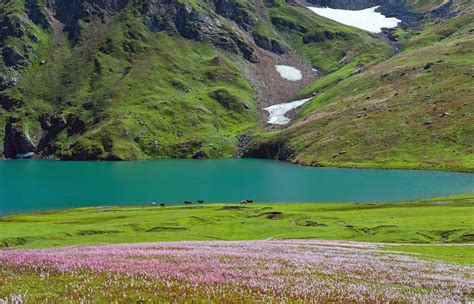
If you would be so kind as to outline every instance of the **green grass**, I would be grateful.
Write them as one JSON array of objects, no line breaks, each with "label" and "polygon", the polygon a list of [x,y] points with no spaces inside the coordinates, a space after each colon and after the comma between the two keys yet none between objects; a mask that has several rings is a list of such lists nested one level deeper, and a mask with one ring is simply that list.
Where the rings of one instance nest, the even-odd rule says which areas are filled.
[{"label": "green grass", "polygon": [[474,265],[474,244],[466,246],[461,245],[459,246],[414,246],[391,246],[385,247],[382,249],[392,251],[408,253],[413,254],[413,256],[419,258],[428,260],[441,261],[449,263],[461,264],[468,265]]},{"label": "green grass", "polygon": [[[189,207],[171,206],[166,208],[146,207],[122,207],[88,208],[28,214],[13,215],[0,217],[0,243],[4,247],[21,247],[36,248],[91,244],[199,240],[239,240],[301,238],[396,243],[453,244],[472,243],[474,232],[474,196],[467,195],[442,199],[406,203],[382,204],[319,203],[307,204],[256,204],[247,206],[216,204]],[[411,250],[429,257],[428,247],[396,247],[402,250]],[[439,258],[448,257],[450,248],[446,252],[431,250]],[[472,257],[462,257],[458,260],[471,263]]]},{"label": "green grass", "polygon": [[[77,159],[134,159],[190,157],[199,150],[211,157],[230,157],[236,152],[238,135],[258,128],[259,110],[254,101],[254,90],[235,55],[217,48],[207,41],[199,42],[163,32],[151,32],[147,26],[149,20],[140,13],[140,1],[130,4],[105,23],[95,19],[82,23],[80,36],[76,42],[68,39],[67,34],[50,28],[44,29],[23,17],[24,1],[13,1],[0,6],[0,18],[7,16],[20,18],[26,30],[40,38],[38,43],[10,36],[4,44],[16,46],[20,51],[26,44],[34,48],[31,65],[22,70],[18,85],[2,93],[24,102],[20,108],[8,111],[0,108],[0,126],[4,126],[9,116],[17,117],[31,138],[39,141],[43,133],[39,120],[41,115],[72,116],[84,122],[86,129],[83,134],[73,134],[63,131],[53,138],[50,150],[56,158]],[[345,65],[372,60],[374,56],[379,60],[389,56],[390,49],[387,44],[362,31],[330,21],[300,7],[276,0],[275,5],[257,8],[247,0],[233,0],[228,3],[236,6],[236,16],[252,20],[256,23],[246,34],[250,40],[253,32],[292,47],[299,55],[320,69],[335,70]],[[303,36],[307,34],[320,34],[323,30],[333,32],[335,37],[319,43],[303,44]],[[190,3],[199,14],[215,19],[208,2],[181,1],[178,3]],[[227,38],[237,34],[232,21],[221,17],[222,28]],[[225,90],[234,104],[230,107],[212,97],[214,92]],[[274,18],[285,20],[294,25],[301,24],[301,32],[275,25]],[[4,137],[4,127],[0,131],[0,140]],[[38,0],[40,8],[45,4]],[[0,59],[0,69],[4,65]]]},{"label": "green grass", "polygon": [[[238,135],[255,126],[259,120],[253,97],[254,91],[230,53],[216,48],[207,42],[201,42],[163,33],[152,33],[147,28],[145,18],[134,10],[138,4],[130,4],[119,14],[107,22],[95,20],[82,25],[80,40],[74,41],[68,40],[66,33],[42,29],[27,20],[23,21],[25,26],[41,38],[39,43],[28,42],[35,47],[35,55],[31,59],[31,66],[23,70],[18,85],[4,93],[24,101],[23,106],[13,111],[0,110],[0,125],[4,125],[9,116],[18,117],[30,136],[38,141],[42,132],[39,121],[40,115],[73,116],[84,122],[87,127],[83,134],[69,134],[65,130],[53,139],[52,145],[55,156],[60,158],[133,159],[188,157],[201,150],[211,157],[228,157],[233,155],[236,149]],[[211,93],[223,88],[233,97],[233,105],[230,109],[213,97]],[[0,4],[0,16],[17,14],[21,7],[14,5],[15,10],[3,12]],[[4,126],[0,132],[2,140]],[[88,109],[83,108],[84,104],[88,104]]]},{"label": "green grass", "polygon": [[[473,138],[474,130],[468,114],[473,111],[473,104],[466,101],[473,98],[471,67],[474,63],[472,53],[474,41],[468,30],[474,25],[474,14],[470,13],[450,20],[434,22],[419,34],[404,43],[404,51],[383,62],[368,67],[360,73],[355,73],[356,65],[351,63],[319,80],[301,93],[306,96],[314,92],[317,96],[302,107],[293,124],[279,132],[257,139],[251,150],[275,141],[284,142],[289,155],[289,160],[300,164],[345,167],[431,169],[474,172]],[[424,68],[429,62],[432,67]]]},{"label": "green grass", "polygon": [[[187,207],[115,207],[87,208],[14,215],[0,217],[0,244],[14,248],[43,248],[94,244],[197,240],[238,240],[280,238],[334,239],[388,243],[378,248],[390,252],[402,252],[406,255],[422,259],[470,266],[474,266],[474,193],[454,196],[411,202],[387,204],[316,203],[274,204],[257,204],[246,206],[221,204]],[[163,302],[188,301],[190,297],[208,302],[222,302],[209,297],[205,289],[195,284],[189,285],[179,281],[164,281],[144,276],[131,276],[118,273],[92,272],[82,269],[60,272],[47,268],[9,267],[0,267],[0,298],[12,295],[22,295],[27,301],[54,302],[66,300],[73,302],[89,301],[102,302],[116,301],[121,302],[159,301]],[[240,295],[235,300],[236,288],[232,285],[212,295],[233,302],[251,303],[255,298]],[[399,286],[405,288],[402,281]]]}]

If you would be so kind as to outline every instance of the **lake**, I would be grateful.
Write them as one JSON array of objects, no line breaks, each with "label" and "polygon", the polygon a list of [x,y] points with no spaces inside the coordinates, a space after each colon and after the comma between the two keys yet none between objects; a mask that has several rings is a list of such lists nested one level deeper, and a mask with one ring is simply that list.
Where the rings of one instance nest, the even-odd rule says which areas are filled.
[{"label": "lake", "polygon": [[90,206],[148,204],[152,201],[181,204],[186,200],[195,201],[201,199],[207,202],[239,202],[243,199],[252,199],[258,202],[374,202],[401,201],[474,192],[474,174],[430,171],[340,169],[302,167],[286,163],[268,160],[246,159],[224,159],[220,160],[169,160],[122,162],[66,162],[42,160],[10,160],[0,161],[0,214]]}]

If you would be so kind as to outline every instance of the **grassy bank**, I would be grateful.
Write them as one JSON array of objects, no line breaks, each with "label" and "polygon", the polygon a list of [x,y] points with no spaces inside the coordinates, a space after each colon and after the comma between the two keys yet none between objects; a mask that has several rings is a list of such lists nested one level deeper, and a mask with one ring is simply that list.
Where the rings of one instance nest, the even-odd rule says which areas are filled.
[{"label": "grassy bank", "polygon": [[[474,220],[472,216],[474,209],[474,194],[440,199],[405,203],[387,204],[322,203],[316,204],[257,204],[246,206],[218,204],[199,206],[172,206],[166,208],[152,207],[116,207],[88,208],[30,214],[14,215],[0,217],[0,246],[5,247],[18,247],[37,248],[109,243],[127,243],[196,240],[248,240],[281,239],[311,239],[346,240],[372,242],[434,244],[462,244],[474,242]],[[424,247],[409,246],[395,248],[407,251],[418,252],[427,257],[452,261],[451,247]],[[474,263],[473,255],[474,247],[455,247],[460,254],[456,260],[465,263]]]}]

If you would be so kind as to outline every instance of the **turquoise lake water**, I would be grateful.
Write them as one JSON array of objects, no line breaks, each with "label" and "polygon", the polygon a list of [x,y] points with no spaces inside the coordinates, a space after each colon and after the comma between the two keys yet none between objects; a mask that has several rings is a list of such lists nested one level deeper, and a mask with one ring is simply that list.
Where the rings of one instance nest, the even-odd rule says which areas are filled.
[{"label": "turquoise lake water", "polygon": [[374,202],[401,201],[474,192],[474,174],[430,171],[382,170],[369,170],[302,167],[286,163],[268,160],[246,159],[226,159],[222,160],[169,160],[126,162],[65,162],[41,160],[0,161],[0,214],[89,206],[147,204],[153,201],[180,204],[186,200],[195,201],[201,199],[207,202],[239,202],[243,199],[251,199],[257,202]]}]

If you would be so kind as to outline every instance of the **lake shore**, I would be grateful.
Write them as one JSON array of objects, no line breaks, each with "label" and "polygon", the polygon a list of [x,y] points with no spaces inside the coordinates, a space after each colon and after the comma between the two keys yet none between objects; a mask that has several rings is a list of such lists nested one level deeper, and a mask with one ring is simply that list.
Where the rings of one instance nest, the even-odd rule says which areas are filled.
[{"label": "lake shore", "polygon": [[[394,170],[432,171],[439,171],[465,173],[474,173],[474,165],[468,164],[460,166],[448,163],[440,164],[432,164],[421,162],[420,163],[403,161],[404,160],[380,162],[371,161],[359,162],[329,161],[313,162],[309,163],[290,159],[286,160],[274,159],[268,158],[268,160],[273,160],[296,165],[308,167],[329,168],[354,169]],[[141,159],[123,159],[95,160],[99,162],[131,162],[157,160],[192,160],[192,158],[162,158],[158,159],[145,158]],[[94,161],[92,160],[66,160],[54,158],[34,158],[25,160],[43,160],[67,162],[83,162]],[[213,159],[239,159],[240,157],[222,157],[220,158],[210,158]],[[0,159],[0,161],[24,161],[20,159],[7,159]],[[241,157],[246,159],[262,159],[261,157]]]},{"label": "lake shore", "polygon": [[[301,238],[407,244],[458,244],[473,243],[474,221],[470,215],[474,212],[474,193],[449,197],[402,203],[369,203],[365,204],[353,203],[289,203],[221,204],[213,204],[184,206],[149,206],[121,207],[105,206],[0,216],[0,242],[3,248],[22,247],[34,248],[109,243],[114,243],[199,240],[249,240]],[[446,213],[451,216],[446,220]]]}]

